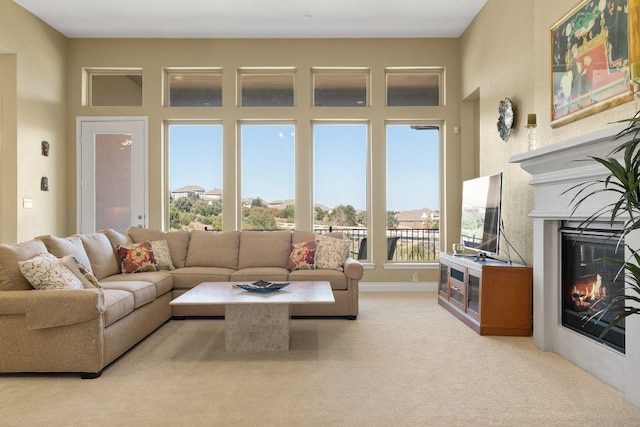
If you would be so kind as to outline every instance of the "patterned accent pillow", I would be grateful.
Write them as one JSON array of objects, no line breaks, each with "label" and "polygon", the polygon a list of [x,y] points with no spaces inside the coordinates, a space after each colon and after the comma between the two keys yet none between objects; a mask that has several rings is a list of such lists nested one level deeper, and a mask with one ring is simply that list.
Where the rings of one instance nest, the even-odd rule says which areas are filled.
[{"label": "patterned accent pillow", "polygon": [[162,270],[173,270],[175,269],[174,265],[172,261],[171,255],[168,243],[166,240],[160,240],[156,241],[151,241],[151,246],[154,256],[156,260],[157,269]]},{"label": "patterned accent pillow", "polygon": [[73,289],[84,289],[81,281],[65,266],[53,255],[49,253],[43,253],[28,260],[18,262],[21,271],[24,276],[35,289],[42,290]]},{"label": "patterned accent pillow", "polygon": [[60,262],[79,278],[82,284],[85,289],[101,288],[102,287],[96,277],[74,256],[69,255],[58,259]]},{"label": "patterned accent pillow", "polygon": [[156,271],[157,267],[154,255],[152,249],[151,244],[149,241],[140,243],[124,245],[117,245],[116,249],[120,260],[122,273],[124,274],[151,271]]},{"label": "patterned accent pillow", "polygon": [[309,241],[304,243],[292,244],[291,246],[291,250],[289,258],[288,268],[290,271],[302,269],[315,269],[315,257],[316,241]]},{"label": "patterned accent pillow", "polygon": [[342,271],[344,263],[349,254],[350,241],[346,240],[323,236],[319,236],[316,240],[315,265],[316,269],[326,269]]}]

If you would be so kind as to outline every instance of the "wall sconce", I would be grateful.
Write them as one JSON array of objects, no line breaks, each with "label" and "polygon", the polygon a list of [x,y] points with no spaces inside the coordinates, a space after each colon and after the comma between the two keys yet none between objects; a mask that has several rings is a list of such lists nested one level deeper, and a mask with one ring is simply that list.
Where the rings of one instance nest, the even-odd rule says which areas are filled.
[{"label": "wall sconce", "polygon": [[536,139],[536,135],[535,131],[537,126],[537,118],[535,113],[528,113],[527,116],[527,125],[525,126],[527,129],[529,148],[529,150],[535,150],[537,147]]},{"label": "wall sconce", "polygon": [[41,186],[41,191],[49,191],[49,182],[47,177],[42,177],[41,179],[41,183],[40,188]]}]

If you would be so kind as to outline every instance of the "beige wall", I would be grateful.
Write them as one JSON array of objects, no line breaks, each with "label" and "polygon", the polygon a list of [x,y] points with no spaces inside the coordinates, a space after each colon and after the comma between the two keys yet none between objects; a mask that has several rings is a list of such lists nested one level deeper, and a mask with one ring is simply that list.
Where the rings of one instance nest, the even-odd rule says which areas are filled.
[{"label": "beige wall", "polygon": [[[527,133],[525,127],[527,113],[537,113],[537,139],[540,147],[556,143],[609,126],[610,122],[631,116],[637,111],[639,105],[637,100],[553,129],[550,125],[550,28],[577,4],[577,0],[490,0],[461,37],[462,65],[462,99],[477,96],[479,113],[477,136],[480,142],[479,157],[479,171],[481,175],[502,171],[505,175],[503,206],[503,217],[507,237],[528,263],[532,263],[532,226],[528,214],[533,206],[533,193],[528,184],[530,176],[521,170],[518,164],[508,164],[510,157],[528,150]],[[507,97],[512,99],[517,109],[517,117],[513,133],[508,142],[501,141],[496,128],[499,101]],[[467,145],[474,136],[474,132],[463,132],[463,145]],[[515,262],[518,258],[512,250],[511,255]],[[463,126],[463,130],[469,130],[469,126]]]},{"label": "beige wall", "polygon": [[[150,226],[162,228],[165,181],[162,171],[164,147],[162,126],[165,121],[191,118],[220,119],[225,125],[225,144],[234,144],[237,113],[230,109],[168,109],[161,106],[162,68],[169,66],[221,66],[230,71],[239,66],[266,66],[289,65],[298,68],[298,81],[309,86],[307,71],[312,66],[362,66],[373,67],[372,176],[374,234],[381,246],[373,252],[384,253],[384,179],[383,138],[385,118],[435,119],[444,121],[442,215],[447,221],[443,234],[443,249],[458,239],[461,181],[470,177],[502,171],[505,175],[504,198],[504,221],[508,238],[529,264],[532,260],[530,210],[533,203],[528,175],[508,159],[529,149],[523,117],[534,111],[538,118],[537,138],[542,147],[602,128],[612,121],[632,115],[639,107],[637,100],[554,129],[550,128],[549,95],[549,28],[576,4],[576,0],[490,0],[459,40],[404,39],[386,40],[68,40],[9,0],[0,0],[0,241],[20,241],[44,233],[65,234],[75,232],[75,116],[149,115]],[[397,108],[395,118],[375,109],[384,98],[383,68],[388,65],[435,65],[447,68],[447,106],[423,109]],[[83,67],[123,66],[144,68],[143,108],[90,108],[81,106],[81,71]],[[320,116],[310,110],[310,90],[299,92],[295,117],[286,108],[273,111],[273,118],[297,118],[298,136],[310,134],[309,120]],[[500,140],[496,128],[499,101],[507,97],[514,101],[518,116],[509,142]],[[310,183],[299,175],[297,216],[303,229],[311,226]],[[411,271],[382,270],[382,259],[374,259],[377,268],[367,272],[366,280],[391,281],[410,280]],[[233,73],[224,74],[225,105],[233,105],[235,92]],[[225,172],[225,191],[234,191],[235,169],[229,166]],[[44,138],[52,143],[51,158],[39,156],[39,143]],[[45,193],[39,190],[40,176],[49,176],[51,192]],[[299,161],[309,157],[309,146],[302,143],[297,154]],[[339,114],[358,119],[358,111],[346,108]],[[34,199],[34,209],[22,209],[23,198]],[[225,162],[235,163],[233,150],[225,149]],[[420,281],[437,280],[435,271],[420,276]],[[232,207],[225,206],[225,217],[236,215]],[[337,112],[327,109],[325,118],[335,118]],[[461,126],[461,134],[453,134],[453,126]]]},{"label": "beige wall", "polygon": [[[164,197],[168,192],[162,164],[166,147],[162,131],[164,122],[186,119],[220,120],[223,124],[224,192],[224,230],[235,229],[236,208],[239,204],[236,183],[236,125],[240,119],[262,118],[296,120],[296,228],[312,229],[312,185],[310,181],[311,159],[311,121],[315,119],[371,119],[371,174],[373,249],[375,270],[367,270],[365,281],[410,281],[414,270],[384,270],[382,266],[386,252],[385,159],[385,119],[433,120],[444,123],[443,136],[447,148],[443,152],[451,166],[443,168],[443,173],[450,173],[458,168],[459,134],[454,134],[452,128],[459,125],[459,43],[457,39],[331,40],[113,40],[75,39],[69,41],[69,129],[72,136],[76,116],[149,116],[149,161],[150,227],[161,228],[166,226]],[[167,108],[162,106],[162,77],[164,67],[223,67],[223,108]],[[385,107],[385,69],[389,66],[433,66],[446,68],[446,105],[441,107]],[[234,108],[236,95],[235,74],[238,67],[265,67],[286,66],[296,68],[296,106],[272,108]],[[312,67],[367,67],[371,69],[371,106],[367,108],[312,108],[310,72]],[[82,67],[140,67],[143,71],[143,107],[86,107],[81,104]],[[437,281],[437,272],[433,269],[420,274],[420,281]],[[75,185],[75,171],[70,168],[68,190],[72,192]],[[446,201],[440,210],[446,215]],[[457,229],[449,224],[448,230]]]},{"label": "beige wall", "polygon": [[[10,0],[0,0],[0,237],[0,241],[9,242],[26,240],[40,234],[51,233],[65,233],[68,229],[68,202],[66,195],[68,190],[66,169],[68,151],[66,97],[66,39],[58,33]],[[40,156],[40,144],[43,139],[51,143],[50,157]],[[50,192],[40,192],[40,179],[43,175],[49,178]],[[33,209],[24,209],[21,203],[25,198],[33,200]]]}]

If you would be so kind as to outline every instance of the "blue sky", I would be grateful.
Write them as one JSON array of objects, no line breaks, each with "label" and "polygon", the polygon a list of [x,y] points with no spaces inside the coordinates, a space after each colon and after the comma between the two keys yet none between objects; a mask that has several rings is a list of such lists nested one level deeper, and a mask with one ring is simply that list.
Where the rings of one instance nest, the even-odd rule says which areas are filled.
[{"label": "blue sky", "polygon": [[[358,210],[366,208],[367,125],[321,125],[314,125],[314,202],[330,207],[349,204]],[[389,125],[387,129],[387,168],[388,210],[400,211],[426,208],[439,209],[438,183],[439,173],[438,131],[426,130],[413,130],[407,125]],[[244,125],[242,129],[242,197],[259,197],[266,201],[294,199],[295,126],[291,125]],[[187,185],[197,185],[209,190],[222,187],[222,127],[218,125],[171,125],[169,136],[169,153],[170,163],[169,178],[171,191]]]}]

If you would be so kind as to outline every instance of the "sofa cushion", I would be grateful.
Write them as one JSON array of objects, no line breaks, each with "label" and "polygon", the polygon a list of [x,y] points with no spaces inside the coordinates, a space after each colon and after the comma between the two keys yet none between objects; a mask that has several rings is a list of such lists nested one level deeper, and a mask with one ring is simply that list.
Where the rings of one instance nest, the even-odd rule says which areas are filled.
[{"label": "sofa cushion", "polygon": [[102,285],[103,289],[116,290],[121,290],[129,292],[133,295],[134,301],[134,308],[136,309],[156,299],[156,289],[154,284],[149,282],[141,281],[122,281],[104,282]]},{"label": "sofa cushion", "polygon": [[233,282],[251,282],[259,280],[272,281],[287,281],[289,277],[289,272],[286,268],[276,267],[250,267],[248,268],[241,269],[232,273],[230,279]]},{"label": "sofa cushion", "polygon": [[306,242],[302,243],[291,244],[291,250],[289,258],[288,269],[291,271],[301,269],[315,269],[315,255],[316,244],[314,240]]},{"label": "sofa cushion", "polygon": [[173,278],[173,287],[176,289],[190,289],[203,282],[226,282],[230,281],[231,274],[236,270],[219,267],[185,267],[179,269],[173,270],[171,274]]},{"label": "sofa cushion", "polygon": [[79,278],[84,288],[86,289],[101,288],[100,284],[96,277],[83,265],[74,257],[70,255],[58,259],[59,261],[69,269],[73,273]]},{"label": "sofa cushion", "polygon": [[43,241],[49,252],[59,258],[69,255],[75,256],[77,260],[85,266],[93,273],[93,267],[91,264],[88,256],[81,239],[77,235],[64,238],[50,235],[36,237]]},{"label": "sofa cushion", "polygon": [[[104,234],[105,234],[109,240],[117,262],[118,257],[115,247],[119,245],[126,245],[132,243],[132,241],[128,234],[124,234],[111,228],[106,228],[108,229],[104,229],[97,231]],[[118,273],[120,273],[120,265],[118,261],[118,269]]]},{"label": "sofa cushion", "polygon": [[40,240],[31,240],[15,244],[0,244],[0,291],[21,290],[29,290],[34,289],[21,272],[18,262],[29,259],[39,254],[47,251],[45,244]]},{"label": "sofa cushion", "polygon": [[292,239],[291,243],[293,244],[302,243],[309,241],[315,241],[317,237],[317,235],[313,232],[307,231],[296,230],[292,231]]},{"label": "sofa cushion", "polygon": [[185,260],[190,237],[190,232],[186,230],[173,231],[169,232],[165,232],[158,230],[148,229],[137,227],[131,227],[126,231],[134,243],[138,243],[147,241],[166,240],[169,246],[173,263],[176,268],[180,268],[185,266]]},{"label": "sofa cushion", "polygon": [[233,269],[238,269],[238,256],[240,241],[240,232],[236,231],[232,231],[219,233],[197,230],[192,230],[190,238],[185,263],[185,267],[217,267]]},{"label": "sofa cushion", "polygon": [[290,273],[289,278],[290,281],[329,281],[332,289],[335,290],[347,290],[347,278],[344,273],[334,270],[323,269],[323,270],[315,269],[317,270],[297,270]]},{"label": "sofa cushion", "polygon": [[238,269],[242,269],[252,267],[279,267],[285,269],[287,268],[290,250],[291,238],[291,231],[242,231],[240,234],[240,247],[239,254]]},{"label": "sofa cushion", "polygon": [[346,240],[338,239],[332,237],[318,236],[315,259],[315,264],[317,269],[326,269],[342,271],[344,263],[349,254],[350,241]]},{"label": "sofa cushion", "polygon": [[111,275],[118,273],[119,269],[117,260],[111,243],[106,235],[102,233],[92,233],[88,234],[79,234],[78,236],[82,242],[92,267],[93,273],[98,280]]},{"label": "sofa cushion", "polygon": [[43,253],[27,260],[18,262],[20,270],[24,276],[34,288],[39,290],[70,289],[84,289],[83,285],[79,278],[53,255],[49,253]]},{"label": "sofa cushion", "polygon": [[125,274],[135,273],[147,271],[156,271],[157,269],[155,259],[150,242],[143,242],[119,246],[116,247],[120,263],[122,273]]},{"label": "sofa cushion", "polygon": [[173,278],[172,274],[166,271],[151,271],[149,272],[144,272],[136,273],[134,276],[125,274],[120,274],[107,277],[102,280],[101,283],[128,281],[134,280],[139,281],[149,282],[154,284],[156,288],[156,298],[168,292],[170,292],[173,287]]},{"label": "sofa cushion", "polygon": [[105,327],[124,317],[134,310],[134,297],[132,293],[124,290],[112,289],[104,289],[105,312],[104,313]]}]

